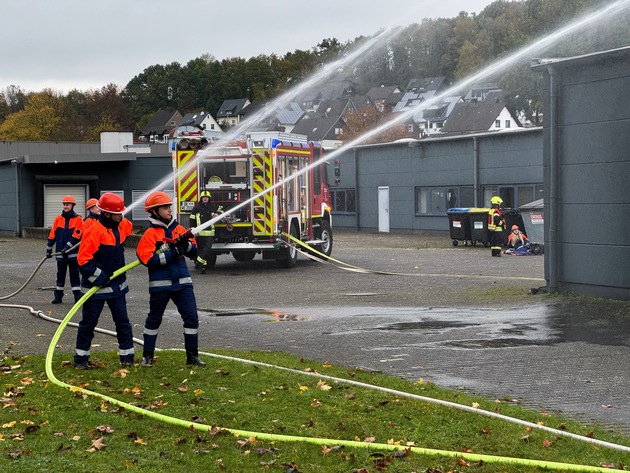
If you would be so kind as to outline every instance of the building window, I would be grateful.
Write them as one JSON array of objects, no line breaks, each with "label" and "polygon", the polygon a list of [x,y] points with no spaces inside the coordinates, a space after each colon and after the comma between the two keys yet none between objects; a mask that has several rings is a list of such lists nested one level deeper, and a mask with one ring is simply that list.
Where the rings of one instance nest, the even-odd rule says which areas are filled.
[{"label": "building window", "polygon": [[414,126],[411,124],[409,124],[407,130],[409,133],[413,133],[414,129]]},{"label": "building window", "polygon": [[416,215],[430,214],[437,214],[442,215],[446,213],[449,208],[470,207],[474,207],[474,189],[471,187],[417,187],[415,193]]},{"label": "building window", "polygon": [[511,123],[510,120],[505,120],[505,128],[509,128],[511,127]]},{"label": "building window", "polygon": [[543,184],[522,184],[515,186],[483,186],[483,206],[490,207],[490,203],[492,196],[499,195],[503,201],[502,208],[518,208],[521,206],[543,198]]},{"label": "building window", "polygon": [[355,200],[355,189],[334,189],[336,190],[331,190],[333,207],[332,212],[335,213],[356,213]]},{"label": "building window", "polygon": [[501,123],[499,119],[498,119],[496,120],[495,121],[495,128],[500,128],[501,124]]}]

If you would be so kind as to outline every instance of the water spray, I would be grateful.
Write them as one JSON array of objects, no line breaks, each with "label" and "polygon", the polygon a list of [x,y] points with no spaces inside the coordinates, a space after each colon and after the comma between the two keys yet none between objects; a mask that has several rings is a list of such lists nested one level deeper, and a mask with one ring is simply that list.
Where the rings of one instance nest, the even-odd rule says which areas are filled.
[{"label": "water spray", "polygon": [[562,28],[526,46],[506,57],[494,62],[439,94],[399,114],[394,118],[354,139],[309,165],[233,207],[227,210],[220,216],[214,218],[191,230],[195,234],[247,205],[262,196],[283,185],[290,180],[306,173],[312,169],[335,158],[347,150],[392,127],[407,120],[417,113],[426,109],[464,88],[474,84],[486,77],[516,63],[523,58],[542,51],[562,38],[579,30],[588,24],[600,21],[621,12],[630,7],[630,0],[618,0],[597,11],[586,14]]}]

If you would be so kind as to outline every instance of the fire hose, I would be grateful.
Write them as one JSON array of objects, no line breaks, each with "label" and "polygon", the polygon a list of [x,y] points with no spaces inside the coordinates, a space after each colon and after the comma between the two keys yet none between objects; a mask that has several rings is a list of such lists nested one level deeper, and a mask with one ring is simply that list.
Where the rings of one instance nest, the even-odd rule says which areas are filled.
[{"label": "fire hose", "polygon": [[[350,380],[314,373],[308,373],[293,369],[254,361],[204,352],[200,354],[212,357],[283,370],[297,374],[311,376],[370,389],[378,390],[402,397],[406,397],[472,412],[481,415],[498,418],[510,422],[550,432],[556,435],[564,436],[610,448],[630,452],[630,447],[615,444],[532,423],[493,412],[438,399],[430,398]],[[55,347],[66,326],[73,325],[70,321],[77,311],[99,288],[94,286],[73,306],[62,321],[46,316],[40,311],[24,306],[2,304],[2,306],[31,309],[31,313],[47,320],[56,322],[60,324],[52,339],[47,352],[45,363],[46,374],[53,384],[103,399],[113,404],[163,422],[195,430],[205,431],[216,430],[216,426],[195,423],[148,411],[96,392],[70,385],[59,380],[55,375],[52,368],[52,359]],[[416,447],[404,447],[413,452],[424,455],[462,458],[469,461],[481,461],[489,463],[509,463],[553,469],[580,471],[611,471],[610,469],[590,466],[479,454],[474,454]],[[262,440],[292,442],[303,442],[324,445],[332,444],[358,448],[377,448],[383,450],[401,450],[400,446],[323,438],[316,438],[245,431],[227,428],[220,429],[238,436],[252,437]],[[139,265],[141,261],[137,260],[114,272],[112,277],[116,277]],[[19,290],[1,299],[9,298],[23,289],[46,259],[41,261],[33,274]],[[116,335],[113,332],[97,328],[96,331],[110,335]],[[194,235],[194,230],[188,230],[184,238]],[[311,252],[318,252],[312,248],[304,245]],[[330,258],[320,253],[322,260]],[[134,342],[142,344],[142,341],[134,338]],[[289,240],[294,238],[285,235]]]}]

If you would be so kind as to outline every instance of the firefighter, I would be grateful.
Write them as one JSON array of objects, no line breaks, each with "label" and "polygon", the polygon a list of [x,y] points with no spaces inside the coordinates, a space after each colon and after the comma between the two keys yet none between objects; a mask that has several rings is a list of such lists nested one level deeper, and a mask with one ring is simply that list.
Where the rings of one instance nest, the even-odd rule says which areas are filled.
[{"label": "firefighter", "polygon": [[63,210],[61,214],[55,218],[48,237],[46,252],[46,257],[51,259],[53,245],[55,245],[57,266],[56,284],[54,292],[53,304],[61,304],[63,298],[66,273],[69,273],[70,284],[74,296],[75,302],[79,300],[81,296],[81,292],[79,270],[77,262],[77,249],[75,246],[80,242],[83,225],[82,217],[74,212],[74,208],[76,201],[72,195],[67,195],[62,198]]},{"label": "firefighter", "polygon": [[[224,211],[222,206],[216,207],[211,203],[211,193],[205,189],[200,195],[200,201],[193,209],[190,217],[193,225],[197,227],[217,216]],[[208,260],[211,255],[211,250],[215,233],[212,225],[205,228],[198,233],[196,239],[198,246],[198,255],[195,261],[195,269],[199,269],[201,274],[205,274],[207,268]]]},{"label": "firefighter", "polygon": [[144,233],[137,247],[137,257],[148,268],[149,280],[149,312],[145,321],[143,334],[144,346],[141,366],[151,367],[154,361],[154,353],[159,329],[168,301],[173,301],[183,321],[184,343],[186,354],[186,364],[199,366],[207,365],[198,357],[198,329],[199,325],[196,301],[191,278],[184,256],[194,260],[197,255],[196,242],[191,233],[185,230],[172,215],[172,200],[166,193],[157,191],[150,194],[145,201],[145,211],[149,212],[150,227]]},{"label": "firefighter", "polygon": [[115,323],[120,362],[123,367],[131,366],[134,361],[134,352],[132,328],[128,316],[125,296],[128,291],[125,272],[112,279],[113,272],[125,266],[124,245],[126,239],[132,232],[132,223],[122,216],[125,210],[123,198],[113,193],[105,193],[99,199],[97,205],[101,212],[97,220],[84,232],[79,249],[78,258],[79,267],[82,275],[82,291],[86,292],[96,285],[100,288],[83,304],[82,318],[77,333],[74,361],[74,368],[88,370],[93,368],[89,363],[90,350],[95,328],[106,301]]},{"label": "firefighter", "polygon": [[501,257],[502,239],[503,230],[506,226],[502,211],[499,209],[503,201],[499,196],[493,196],[491,199],[491,208],[488,215],[488,229],[490,233],[490,237],[491,253],[493,257]]},{"label": "firefighter", "polygon": [[99,219],[100,211],[97,205],[99,200],[95,198],[90,198],[86,203],[86,211],[87,215],[83,222],[83,233],[94,223]]}]

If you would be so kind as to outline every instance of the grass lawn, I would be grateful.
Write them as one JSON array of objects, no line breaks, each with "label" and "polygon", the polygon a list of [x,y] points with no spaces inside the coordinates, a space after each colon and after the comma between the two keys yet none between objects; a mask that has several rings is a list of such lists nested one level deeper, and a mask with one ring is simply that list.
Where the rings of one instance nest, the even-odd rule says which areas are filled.
[{"label": "grass lawn", "polygon": [[[99,366],[90,372],[73,369],[70,354],[57,354],[52,361],[53,371],[59,380],[124,402],[151,413],[215,427],[208,430],[198,430],[152,418],[82,392],[58,386],[47,380],[43,356],[13,357],[8,346],[0,362],[0,380],[2,387],[0,418],[0,471],[41,472],[84,471],[94,472],[139,471],[197,472],[201,471],[306,473],[311,472],[516,472],[543,471],[540,467],[422,454],[409,450],[413,447],[622,469],[630,463],[630,454],[505,421],[394,394],[292,372],[216,358],[203,357],[209,366],[193,369],[185,366],[183,352],[163,351],[151,369],[137,365],[121,371],[116,353],[96,352],[91,359]],[[523,409],[511,400],[489,400],[441,388],[425,380],[411,381],[376,373],[304,360],[282,353],[220,351],[216,353],[332,376],[475,407],[618,444],[630,445],[629,438],[546,413]],[[324,444],[283,441],[238,435],[224,429],[288,436],[334,439]],[[333,440],[361,443],[362,447],[341,445]],[[377,444],[398,445],[397,451],[380,448]]]}]

